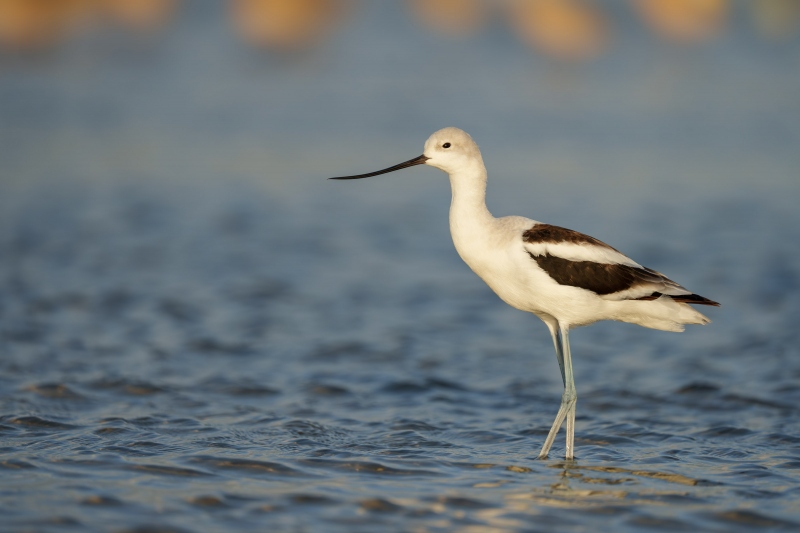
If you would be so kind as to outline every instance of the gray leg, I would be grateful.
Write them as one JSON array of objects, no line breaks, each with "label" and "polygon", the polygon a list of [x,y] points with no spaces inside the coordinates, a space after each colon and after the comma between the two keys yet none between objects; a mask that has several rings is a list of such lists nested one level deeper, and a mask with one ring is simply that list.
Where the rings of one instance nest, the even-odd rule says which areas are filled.
[{"label": "gray leg", "polygon": [[574,378],[569,340],[569,333],[568,328],[561,328],[562,347],[564,362],[565,386],[565,391],[562,397],[562,402],[566,400],[569,406],[566,418],[567,424],[566,447],[566,459],[571,460],[574,456],[574,441],[577,394],[574,382]]},{"label": "gray leg", "polygon": [[574,380],[569,343],[568,329],[555,324],[551,327],[548,323],[555,346],[556,354],[564,385],[564,392],[559,410],[545,442],[539,454],[540,459],[546,458],[558,432],[565,419],[567,420],[566,458],[571,460],[574,456],[574,434],[575,412],[577,396],[574,384]]}]

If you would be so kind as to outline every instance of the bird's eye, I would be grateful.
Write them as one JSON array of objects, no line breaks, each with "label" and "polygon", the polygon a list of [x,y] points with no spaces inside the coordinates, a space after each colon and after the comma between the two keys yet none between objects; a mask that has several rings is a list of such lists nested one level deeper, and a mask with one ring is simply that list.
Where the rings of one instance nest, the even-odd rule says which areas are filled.
[{"label": "bird's eye", "polygon": [[442,147],[446,149],[451,147],[451,143],[447,142],[443,144]]}]

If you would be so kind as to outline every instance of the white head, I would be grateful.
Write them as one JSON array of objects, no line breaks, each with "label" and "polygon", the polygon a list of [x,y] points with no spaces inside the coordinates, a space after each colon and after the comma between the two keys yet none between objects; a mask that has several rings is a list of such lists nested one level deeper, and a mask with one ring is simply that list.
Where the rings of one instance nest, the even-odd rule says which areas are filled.
[{"label": "white head", "polygon": [[432,134],[425,143],[423,155],[428,158],[425,163],[449,174],[472,168],[477,164],[483,166],[480,150],[469,134],[460,129],[453,127],[446,127]]},{"label": "white head", "polygon": [[432,134],[425,143],[423,155],[405,162],[377,171],[360,175],[332,178],[338,180],[366,178],[398,170],[412,166],[423,164],[429,165],[439,169],[451,175],[461,171],[477,170],[485,172],[481,155],[478,146],[467,133],[460,129],[453,127],[446,127]]}]

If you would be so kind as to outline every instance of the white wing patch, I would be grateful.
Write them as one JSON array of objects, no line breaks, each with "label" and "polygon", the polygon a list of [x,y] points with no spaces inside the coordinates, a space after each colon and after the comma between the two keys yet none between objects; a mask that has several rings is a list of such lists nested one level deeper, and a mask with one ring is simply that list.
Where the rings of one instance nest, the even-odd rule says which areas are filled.
[{"label": "white wing patch", "polygon": [[642,266],[623,254],[609,247],[600,246],[588,243],[574,244],[576,243],[562,242],[555,243],[549,242],[537,242],[533,243],[525,242],[524,245],[526,251],[534,256],[538,256],[549,255],[572,261],[588,261],[606,264],[619,264],[637,268],[643,268]]}]

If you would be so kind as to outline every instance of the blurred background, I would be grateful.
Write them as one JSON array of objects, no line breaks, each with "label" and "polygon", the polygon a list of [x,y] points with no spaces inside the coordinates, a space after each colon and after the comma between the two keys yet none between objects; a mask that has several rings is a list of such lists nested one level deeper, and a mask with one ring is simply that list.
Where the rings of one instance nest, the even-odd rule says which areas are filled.
[{"label": "blurred background", "polygon": [[728,191],[748,187],[795,185],[796,177],[799,6],[795,0],[634,0],[610,3],[585,0],[426,0],[402,2],[359,2],[352,0],[247,0],[182,2],[177,0],[3,0],[0,4],[2,186],[71,177],[98,181],[187,179],[202,180],[256,179],[271,188],[332,187],[312,179],[415,154],[429,133],[448,124],[468,130],[484,148],[494,174],[537,183],[570,180],[588,189],[637,183],[666,182],[692,187],[714,186]]},{"label": "blurred background", "polygon": [[[107,523],[234,531],[260,528],[266,515],[283,529],[317,529],[335,519],[342,531],[419,527],[595,528],[601,516],[617,529],[796,527],[800,384],[800,0],[0,0],[0,423],[5,510],[18,528],[107,528]],[[359,182],[329,182],[325,178],[374,170],[416,157],[430,133],[447,125],[466,129],[480,145],[489,171],[488,205],[496,216],[517,214],[589,233],[723,306],[708,312],[714,323],[676,336],[618,324],[599,324],[572,335],[578,390],[578,472],[534,460],[560,400],[561,384],[546,329],[535,319],[506,307],[459,261],[448,233],[449,186],[445,174],[420,167]],[[562,515],[558,509],[599,507],[609,513]],[[550,457],[563,454],[561,437]]]}]

